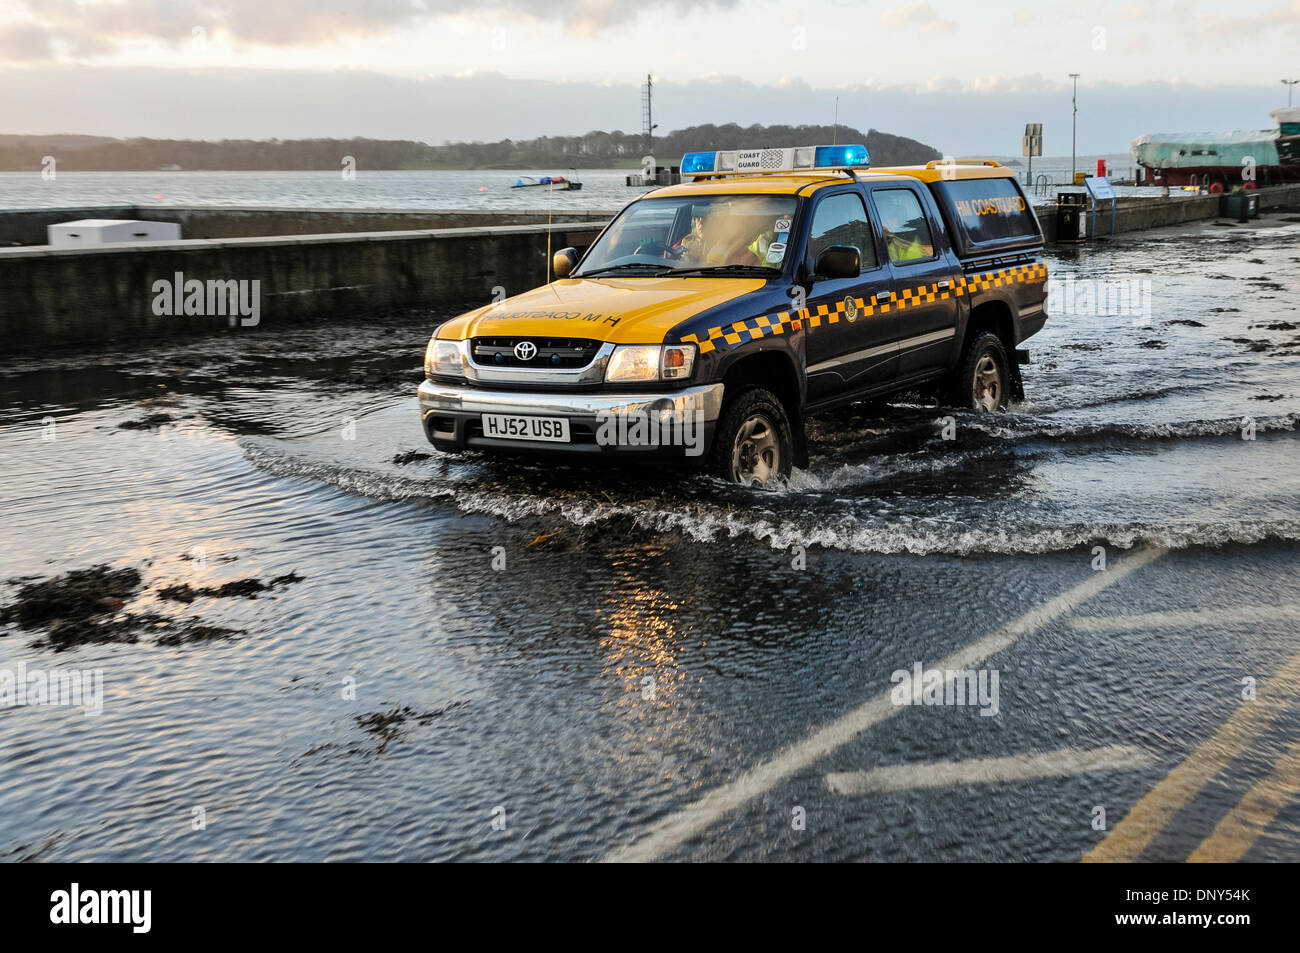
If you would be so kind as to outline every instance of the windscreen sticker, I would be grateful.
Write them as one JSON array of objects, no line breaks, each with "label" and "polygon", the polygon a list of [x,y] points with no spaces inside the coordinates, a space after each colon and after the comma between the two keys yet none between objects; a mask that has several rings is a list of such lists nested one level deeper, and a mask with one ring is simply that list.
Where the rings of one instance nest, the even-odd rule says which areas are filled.
[{"label": "windscreen sticker", "polygon": [[790,219],[783,218],[776,221],[773,230],[778,233],[788,233],[790,230],[791,223]]},{"label": "windscreen sticker", "polygon": [[774,242],[768,244],[766,259],[768,263],[773,264],[781,262],[786,251],[786,242]]}]

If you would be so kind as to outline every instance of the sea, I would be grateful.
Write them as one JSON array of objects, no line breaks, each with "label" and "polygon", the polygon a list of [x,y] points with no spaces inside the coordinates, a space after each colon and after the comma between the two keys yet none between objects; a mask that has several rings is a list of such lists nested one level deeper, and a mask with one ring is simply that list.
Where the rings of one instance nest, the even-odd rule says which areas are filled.
[{"label": "sea", "polygon": [[[367,171],[362,167],[350,178],[333,171],[158,171],[104,172],[56,171],[54,177],[44,178],[39,171],[0,173],[0,208],[73,208],[115,205],[418,209],[443,210],[616,210],[647,189],[626,186],[627,176],[638,171],[619,169],[565,170],[547,169],[509,170]],[[1036,203],[1052,203],[1059,188],[1070,189],[1070,157],[1037,158],[1033,170],[1035,189],[1027,188]],[[511,189],[523,176],[537,177],[562,175],[582,182],[580,191],[551,191],[541,188]],[[1106,156],[1113,178],[1129,178],[1133,164],[1126,153]],[[1097,156],[1078,157],[1076,169],[1095,172]],[[1119,188],[1119,194],[1160,194],[1160,188]],[[1024,184],[1028,170],[1018,167],[1017,174]]]}]

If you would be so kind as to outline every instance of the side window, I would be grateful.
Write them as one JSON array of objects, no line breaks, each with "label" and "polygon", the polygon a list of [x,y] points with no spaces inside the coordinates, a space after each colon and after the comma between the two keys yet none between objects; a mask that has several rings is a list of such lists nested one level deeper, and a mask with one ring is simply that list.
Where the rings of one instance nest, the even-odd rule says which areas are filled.
[{"label": "side window", "polygon": [[878,264],[872,231],[867,220],[866,210],[861,197],[855,193],[845,193],[825,198],[819,202],[815,210],[809,237],[807,262],[810,270],[814,267],[821,252],[833,245],[849,245],[859,249],[862,271],[870,270]]},{"label": "side window", "polygon": [[919,201],[912,191],[905,189],[877,189],[872,194],[879,214],[891,262],[902,263],[933,258],[935,253],[931,231]]}]

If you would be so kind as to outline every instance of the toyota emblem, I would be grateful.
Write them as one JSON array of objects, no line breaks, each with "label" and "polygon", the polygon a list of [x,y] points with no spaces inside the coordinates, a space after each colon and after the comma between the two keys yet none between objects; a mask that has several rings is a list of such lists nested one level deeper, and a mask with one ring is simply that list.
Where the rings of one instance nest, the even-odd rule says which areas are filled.
[{"label": "toyota emblem", "polygon": [[537,347],[533,342],[524,340],[520,342],[515,346],[514,351],[515,357],[521,361],[531,361],[537,354]]}]

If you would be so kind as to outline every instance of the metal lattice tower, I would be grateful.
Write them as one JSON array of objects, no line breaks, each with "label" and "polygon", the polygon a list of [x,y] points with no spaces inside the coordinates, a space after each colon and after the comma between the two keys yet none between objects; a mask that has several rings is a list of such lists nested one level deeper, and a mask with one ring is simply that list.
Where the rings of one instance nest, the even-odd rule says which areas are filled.
[{"label": "metal lattice tower", "polygon": [[643,95],[642,100],[642,110],[643,132],[645,143],[645,150],[647,155],[653,154],[652,140],[654,127],[652,120],[652,75],[647,74],[646,82],[642,88]]}]

